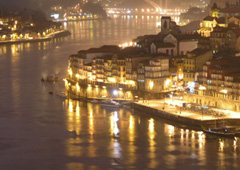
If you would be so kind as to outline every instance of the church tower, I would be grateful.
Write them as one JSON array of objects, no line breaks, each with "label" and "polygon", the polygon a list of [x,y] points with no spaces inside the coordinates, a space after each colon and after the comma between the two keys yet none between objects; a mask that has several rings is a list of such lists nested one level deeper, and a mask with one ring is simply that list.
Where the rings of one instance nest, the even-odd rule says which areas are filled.
[{"label": "church tower", "polygon": [[171,21],[171,17],[165,16],[164,15],[161,19],[161,32],[164,34],[166,34],[170,32],[170,29],[171,25],[170,27]]}]

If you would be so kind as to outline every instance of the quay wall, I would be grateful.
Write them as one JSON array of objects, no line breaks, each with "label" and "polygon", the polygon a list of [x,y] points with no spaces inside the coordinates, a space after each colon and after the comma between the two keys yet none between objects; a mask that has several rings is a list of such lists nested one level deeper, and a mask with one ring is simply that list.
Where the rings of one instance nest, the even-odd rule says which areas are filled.
[{"label": "quay wall", "polygon": [[165,119],[175,122],[187,125],[198,127],[203,127],[201,126],[208,127],[213,127],[230,126],[228,125],[235,126],[240,126],[240,119],[225,119],[207,120],[203,120],[194,119],[186,117],[180,116],[182,115],[177,115],[173,114],[160,110],[146,106],[141,105],[136,103],[134,103],[134,110],[150,116],[154,116]]}]

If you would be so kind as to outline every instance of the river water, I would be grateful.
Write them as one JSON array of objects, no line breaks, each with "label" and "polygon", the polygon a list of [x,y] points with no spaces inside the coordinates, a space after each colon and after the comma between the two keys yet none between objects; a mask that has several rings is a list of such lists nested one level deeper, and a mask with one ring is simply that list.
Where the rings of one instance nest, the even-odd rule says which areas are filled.
[{"label": "river water", "polygon": [[[40,78],[55,73],[61,80],[67,75],[67,62],[68,56],[80,50],[92,47],[98,47],[105,44],[118,44],[127,42],[140,35],[149,34],[155,34],[160,32],[155,23],[160,21],[160,17],[122,16],[117,18],[105,20],[84,21],[64,23],[64,27],[73,34],[68,37],[53,40],[48,42],[30,43],[0,46],[0,169],[7,170],[27,170],[92,169],[207,169],[211,170],[240,169],[240,139],[223,139],[207,137],[200,131],[168,121],[123,109],[117,110],[110,110],[104,109],[97,105],[62,99],[56,95],[64,91],[63,81],[54,84],[41,82]],[[53,95],[49,95],[49,91],[54,91]]]}]

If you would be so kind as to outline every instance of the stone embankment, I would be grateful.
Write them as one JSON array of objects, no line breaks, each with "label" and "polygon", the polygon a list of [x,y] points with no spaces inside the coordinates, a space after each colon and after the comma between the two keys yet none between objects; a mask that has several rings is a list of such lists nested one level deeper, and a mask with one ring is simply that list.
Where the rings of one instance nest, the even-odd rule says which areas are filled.
[{"label": "stone embankment", "polygon": [[187,125],[198,127],[212,127],[219,126],[217,127],[230,125],[233,126],[240,126],[240,119],[226,118],[221,118],[209,120],[205,120],[197,119],[184,115],[179,114],[175,114],[159,109],[149,106],[138,103],[134,103],[134,111],[138,111],[139,112],[150,116],[154,116],[168,120],[178,123],[182,124]]}]

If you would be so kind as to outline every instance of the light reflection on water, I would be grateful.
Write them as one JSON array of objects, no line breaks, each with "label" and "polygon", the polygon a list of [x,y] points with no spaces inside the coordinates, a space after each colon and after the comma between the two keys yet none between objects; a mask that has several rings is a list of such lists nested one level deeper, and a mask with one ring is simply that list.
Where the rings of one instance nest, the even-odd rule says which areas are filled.
[{"label": "light reflection on water", "polygon": [[[239,159],[238,155],[239,151],[239,140],[225,139],[209,138],[201,131],[182,128],[166,123],[159,119],[148,118],[140,115],[134,115],[129,111],[121,109],[117,111],[105,109],[102,108],[98,105],[87,104],[77,101],[71,101],[70,99],[68,107],[69,127],[74,127],[68,130],[74,132],[75,136],[67,141],[68,145],[67,153],[69,156],[82,157],[89,157],[108,156],[108,159],[113,159],[113,164],[103,166],[113,166],[132,168],[138,168],[143,167],[151,169],[157,169],[160,167],[164,167],[170,169],[176,169],[180,166],[187,166],[181,162],[189,163],[187,167],[195,166],[202,167],[208,167],[209,165],[215,167],[225,167],[230,165],[226,161],[226,152],[232,151],[233,166],[238,167],[239,166],[237,162]],[[214,160],[219,162],[219,164],[212,164]],[[211,154],[211,162],[209,159],[209,154]],[[211,147],[211,145],[217,145],[217,147]],[[73,117],[76,121],[72,120]],[[86,129],[88,129],[87,134]]]},{"label": "light reflection on water", "polygon": [[[55,169],[51,167],[62,167],[57,169],[146,169],[196,169],[196,167],[200,169],[240,169],[240,146],[240,140],[212,138],[195,129],[184,127],[174,123],[121,109],[116,112],[113,110],[103,109],[98,105],[87,104],[79,101],[65,100],[60,99],[57,95],[64,90],[64,84],[60,81],[54,84],[40,82],[40,77],[55,74],[62,80],[67,75],[67,58],[70,54],[75,53],[79,50],[106,44],[118,44],[130,41],[140,35],[158,33],[159,29],[155,25],[161,18],[136,16],[134,17],[125,17],[103,21],[72,22],[64,23],[64,27],[69,29],[73,34],[69,37],[57,39],[52,41],[9,45],[0,47],[0,130],[1,136],[0,145],[1,157],[0,161],[1,169],[26,169],[25,164],[31,167],[27,169],[38,169],[41,164],[42,169]],[[13,165],[12,154],[16,159]],[[49,95],[49,91],[53,91],[54,95]]]}]

